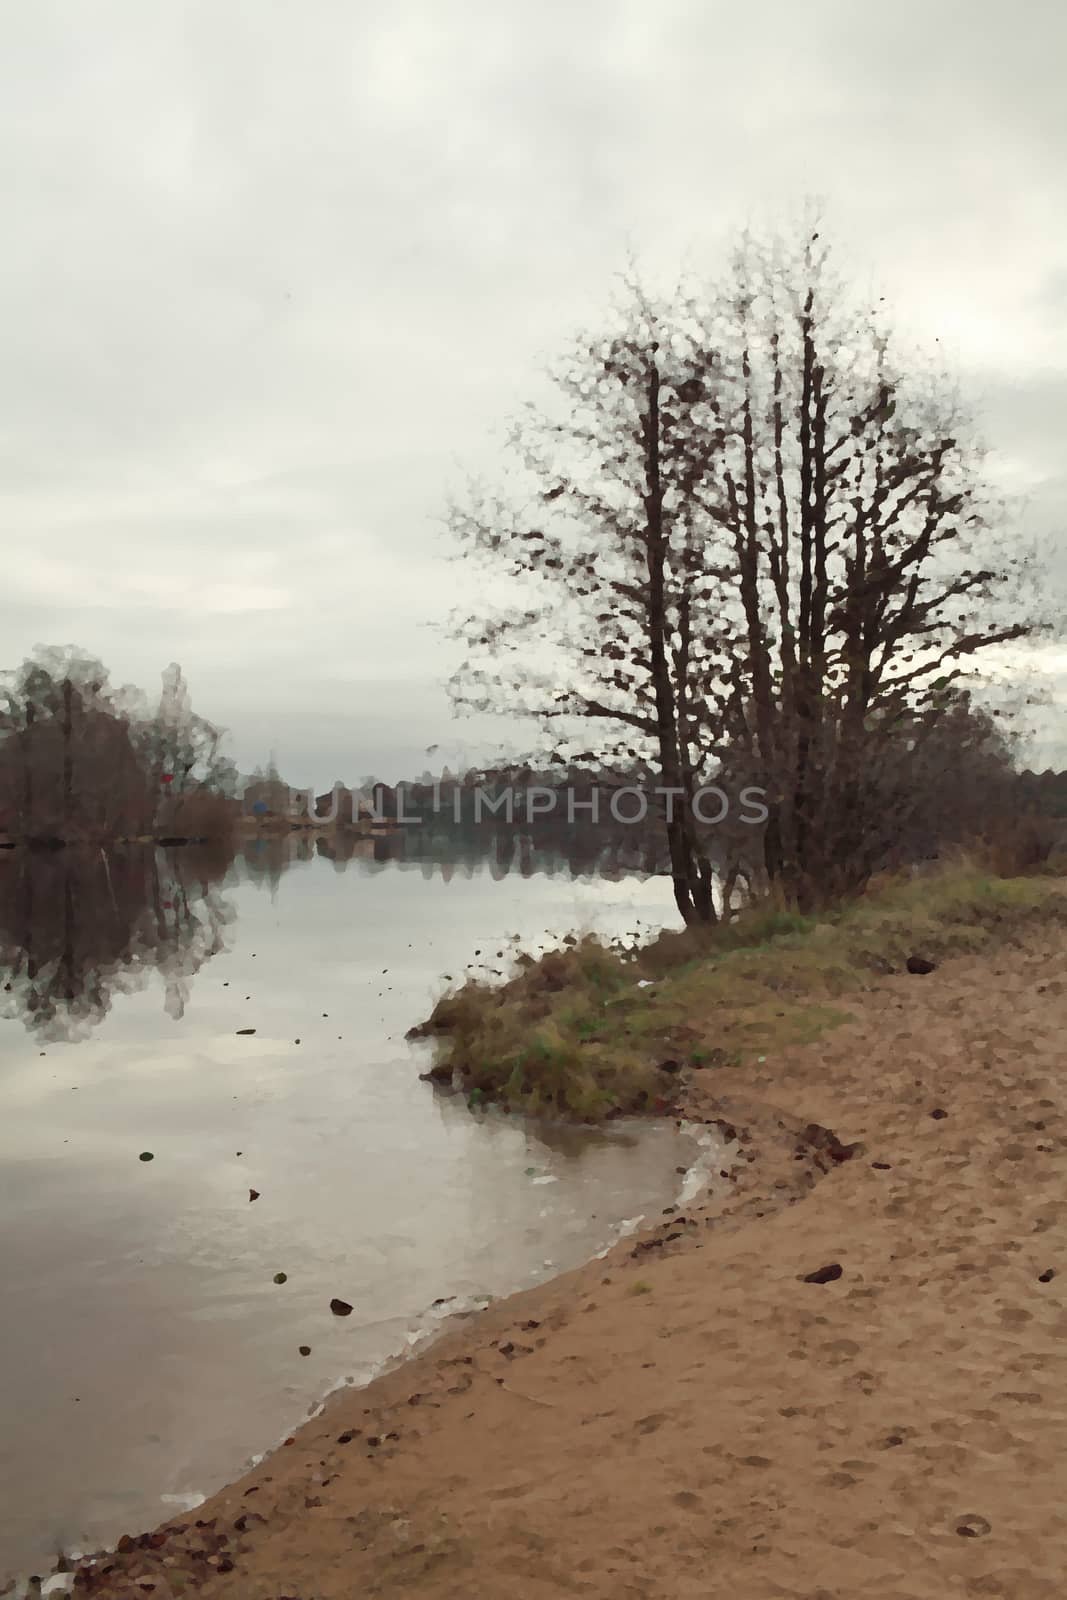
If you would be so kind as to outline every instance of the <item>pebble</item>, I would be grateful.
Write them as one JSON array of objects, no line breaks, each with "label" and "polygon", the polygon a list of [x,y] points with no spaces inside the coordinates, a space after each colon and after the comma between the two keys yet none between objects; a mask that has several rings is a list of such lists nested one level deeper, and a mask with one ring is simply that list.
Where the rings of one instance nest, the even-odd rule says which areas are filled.
[{"label": "pebble", "polygon": [[817,1284],[825,1284],[840,1279],[843,1274],[843,1269],[839,1263],[831,1263],[804,1276],[803,1282]]}]

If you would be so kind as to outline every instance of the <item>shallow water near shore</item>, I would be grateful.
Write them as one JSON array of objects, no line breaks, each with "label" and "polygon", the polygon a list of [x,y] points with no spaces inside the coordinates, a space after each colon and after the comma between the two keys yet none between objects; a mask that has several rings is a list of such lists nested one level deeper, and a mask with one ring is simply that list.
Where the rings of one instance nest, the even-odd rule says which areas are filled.
[{"label": "shallow water near shore", "polygon": [[[601,1133],[529,1124],[469,1109],[418,1080],[430,1048],[403,1037],[468,961],[504,971],[511,935],[533,952],[573,929],[642,934],[676,922],[668,879],[573,880],[565,874],[496,877],[483,867],[449,877],[415,864],[298,860],[282,875],[257,870],[255,858],[201,894],[153,869],[153,917],[163,953],[80,986],[66,975],[63,1003],[40,1006],[33,1027],[14,1003],[0,1027],[0,1282],[4,1301],[0,1338],[0,1575],[49,1570],[58,1550],[88,1550],[152,1525],[218,1488],[300,1423],[337,1384],[363,1382],[456,1307],[526,1287],[588,1259],[639,1217],[655,1217],[676,1198],[700,1148],[672,1125],[614,1124]],[[114,916],[120,911],[119,873],[107,874]],[[46,902],[78,907],[64,868],[65,893]],[[56,944],[73,964],[70,926]],[[330,1312],[334,1296],[354,1307],[347,1317]],[[5,945],[9,972],[20,958]]]}]

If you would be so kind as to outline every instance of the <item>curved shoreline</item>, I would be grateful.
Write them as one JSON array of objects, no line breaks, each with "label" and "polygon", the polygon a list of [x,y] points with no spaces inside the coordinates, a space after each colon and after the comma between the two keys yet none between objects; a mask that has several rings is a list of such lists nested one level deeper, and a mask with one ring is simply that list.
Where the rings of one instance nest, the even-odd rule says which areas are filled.
[{"label": "curved shoreline", "polygon": [[[429,1353],[443,1340],[488,1314],[492,1307],[506,1304],[521,1294],[531,1294],[609,1257],[625,1242],[656,1226],[649,1218],[660,1214],[657,1208],[636,1218],[628,1216],[606,1226],[607,1243],[595,1249],[589,1241],[590,1254],[575,1266],[550,1271],[529,1286],[503,1287],[499,1293],[434,1301],[413,1315],[400,1336],[405,1342],[377,1361],[366,1378],[338,1378],[316,1403],[293,1419],[292,1430],[299,1434],[346,1397],[366,1393],[382,1379]],[[668,1186],[662,1198],[669,1201],[662,1214],[675,1211],[685,1203],[687,1195],[703,1195],[713,1180],[713,1170],[721,1170],[729,1155],[725,1144],[700,1123],[688,1123],[682,1118],[627,1118],[606,1128],[589,1127],[589,1136],[614,1138],[621,1134],[638,1135],[652,1123],[673,1123],[676,1130],[691,1141],[692,1156],[684,1170],[680,1166],[673,1194]],[[263,1465],[293,1439],[288,1428],[256,1452],[207,1495],[195,1492],[167,1494],[161,1499],[175,1507],[165,1516],[166,1504],[160,1503],[161,1526],[170,1526],[176,1516],[200,1517],[200,1507]],[[116,1544],[88,1546],[81,1540],[51,1573],[53,1580],[74,1568],[86,1572],[106,1564],[117,1552]],[[26,1589],[28,1568],[12,1579],[9,1570],[0,1576],[0,1595],[36,1594],[36,1588]],[[688,1150],[679,1150],[670,1160],[688,1156]]]},{"label": "curved shoreline", "polygon": [[[306,1423],[322,1417],[339,1396],[365,1393],[378,1381],[430,1352],[461,1325],[465,1326],[484,1316],[493,1306],[509,1304],[523,1294],[532,1294],[569,1275],[606,1260],[621,1246],[664,1224],[651,1224],[642,1216],[637,1219],[624,1219],[611,1227],[617,1238],[576,1267],[553,1273],[526,1289],[517,1289],[499,1296],[490,1295],[473,1297],[451,1296],[435,1301],[415,1317],[405,1332],[408,1347],[382,1358],[366,1381],[358,1384],[342,1379],[324,1395],[313,1411],[306,1413]],[[691,1179],[695,1181],[695,1196],[703,1195],[711,1186],[712,1174],[697,1160],[686,1170],[673,1203],[666,1208],[666,1212],[680,1212],[686,1205],[685,1195]],[[289,1435],[282,1433],[274,1443],[251,1457],[246,1472],[252,1471],[284,1446]],[[677,1123],[678,1131],[690,1134],[699,1145],[703,1125],[679,1119]],[[715,1160],[719,1168],[729,1161],[729,1147],[725,1139],[719,1146],[721,1153]],[[454,1304],[457,1309],[434,1316],[435,1308]],[[95,1552],[91,1559],[98,1559],[103,1552]],[[198,1503],[203,1505],[209,1497],[203,1496]]]},{"label": "curved shoreline", "polygon": [[494,1305],[359,1392],[345,1390],[279,1450],[188,1518],[174,1519],[99,1565],[83,1591],[104,1596],[201,1594],[235,1600],[346,1600],[352,1593],[448,1600],[475,1595],[535,1600],[566,1593],[704,1600],[710,1567],[724,1593],[920,1600],[947,1592],[1054,1600],[1067,1553],[1056,1466],[1067,1446],[1067,1410],[1061,1402],[1067,1317],[1058,1276],[1056,1225],[1067,1220],[1067,1099],[1059,1068],[1067,1023],[1066,934],[1050,920],[940,964],[936,977],[884,976],[853,1001],[851,1020],[814,1045],[793,1046],[760,1068],[728,1069],[690,1079],[686,1104],[695,1120],[735,1122],[743,1158],[729,1199],[691,1207],[615,1247],[607,1257]]},{"label": "curved shoreline", "polygon": [[[714,1176],[708,1171],[693,1202],[682,1204],[687,1181],[698,1168],[698,1161],[686,1171],[669,1221],[644,1222],[579,1266],[487,1304],[450,1313],[415,1346],[385,1359],[373,1377],[361,1386],[339,1383],[296,1430],[253,1458],[245,1472],[179,1516],[163,1519],[156,1530],[136,1537],[126,1535],[113,1547],[77,1557],[55,1571],[78,1580],[73,1592],[107,1596],[139,1592],[122,1587],[125,1569],[137,1569],[142,1554],[150,1558],[157,1550],[179,1548],[182,1534],[212,1534],[220,1503],[228,1507],[261,1492],[274,1476],[265,1471],[289,1448],[315,1448],[324,1443],[360,1435],[347,1426],[352,1411],[381,1419],[422,1398],[416,1384],[442,1366],[464,1367],[472,1363],[471,1349],[498,1348],[508,1359],[529,1352],[493,1335],[516,1330],[532,1332],[545,1328],[534,1347],[545,1347],[552,1329],[562,1324],[561,1310],[588,1287],[610,1281],[604,1274],[617,1273],[641,1286],[640,1268],[650,1253],[671,1255],[676,1242],[691,1243],[687,1230],[724,1222],[734,1226],[778,1208],[784,1199],[772,1173],[789,1173],[789,1203],[796,1201],[836,1162],[828,1152],[843,1150],[831,1131],[780,1117],[772,1108],[730,1099],[710,1107],[717,1114],[672,1118],[681,1131],[710,1130],[723,1164]],[[193,1592],[200,1593],[212,1570],[220,1577],[230,1571],[223,1555],[220,1562],[193,1562]],[[381,1421],[382,1432],[367,1439],[378,1460],[388,1459],[384,1445],[397,1444]],[[539,1404],[499,1379],[504,1391]]]}]

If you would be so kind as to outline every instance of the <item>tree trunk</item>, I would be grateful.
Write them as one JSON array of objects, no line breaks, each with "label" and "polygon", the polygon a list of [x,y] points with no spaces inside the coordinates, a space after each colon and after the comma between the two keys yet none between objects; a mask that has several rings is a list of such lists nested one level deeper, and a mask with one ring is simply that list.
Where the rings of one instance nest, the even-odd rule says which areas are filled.
[{"label": "tree trunk", "polygon": [[[646,511],[648,591],[647,618],[651,671],[656,707],[656,729],[660,768],[664,788],[670,791],[667,808],[667,835],[676,904],[686,926],[711,920],[711,892],[706,893],[690,845],[688,818],[689,796],[683,783],[677,721],[677,708],[666,647],[666,608],[664,573],[667,545],[663,513],[663,494],[660,466],[660,374],[654,361],[649,373],[646,430]],[[683,810],[680,816],[674,806],[674,798],[681,797]]]}]

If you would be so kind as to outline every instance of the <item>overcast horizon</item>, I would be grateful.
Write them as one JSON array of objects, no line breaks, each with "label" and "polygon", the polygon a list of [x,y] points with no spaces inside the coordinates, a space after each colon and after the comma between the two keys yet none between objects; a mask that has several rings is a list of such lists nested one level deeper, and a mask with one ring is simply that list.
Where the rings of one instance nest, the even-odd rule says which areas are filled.
[{"label": "overcast horizon", "polygon": [[[808,197],[818,197],[840,258],[888,300],[901,335],[946,358],[979,410],[1000,486],[1027,501],[1020,529],[1043,543],[1050,594],[1063,593],[1067,476],[1060,454],[1067,385],[1067,133],[1060,82],[1067,23],[1060,7],[905,3],[876,13],[838,2],[732,8],[692,4],[396,4],[385,14],[333,0],[298,9],[259,0],[155,5],[105,0],[84,12],[43,0],[7,13],[0,116],[8,229],[2,263],[5,360],[0,385],[0,496],[9,557],[0,611],[7,668],[41,645],[76,644],[151,695],[169,661],[181,662],[196,711],[230,731],[229,750],[245,772],[274,755],[286,780],[318,789],[374,774],[390,782],[490,754],[509,728],[452,719],[443,683],[460,658],[439,629],[462,590],[438,525],[449,487],[467,466],[494,475],[501,427],[573,332],[595,322],[631,252],[653,280],[721,271],[730,239],[748,222],[788,227]],[[1067,767],[1067,653],[1051,642],[1037,654],[1051,696],[1033,762]]]}]

